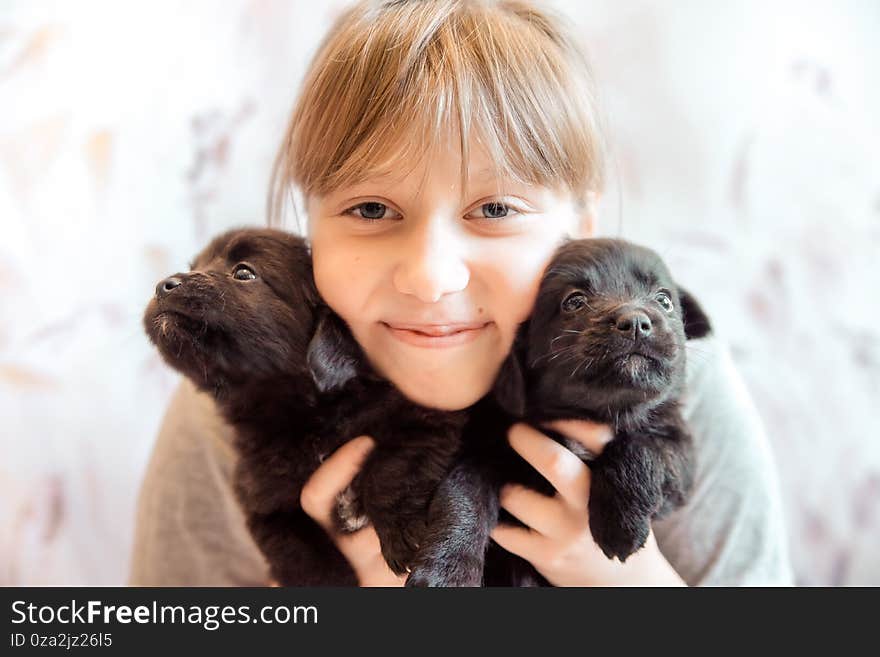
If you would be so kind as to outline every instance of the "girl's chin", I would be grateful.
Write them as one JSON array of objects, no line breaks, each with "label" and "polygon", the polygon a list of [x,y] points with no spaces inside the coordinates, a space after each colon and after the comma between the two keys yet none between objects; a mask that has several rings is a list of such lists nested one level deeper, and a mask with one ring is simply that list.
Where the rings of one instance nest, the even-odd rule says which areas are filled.
[{"label": "girl's chin", "polygon": [[455,411],[465,409],[477,402],[483,395],[479,393],[469,394],[465,391],[457,390],[450,394],[449,390],[437,391],[427,391],[418,387],[411,389],[401,386],[397,388],[411,401],[421,406],[446,411]]},{"label": "girl's chin", "polygon": [[[483,376],[480,372],[462,373],[459,369],[446,375],[436,372],[429,377],[395,376],[396,372],[390,372],[387,377],[408,399],[420,405],[441,410],[461,410],[474,404],[490,390],[492,377]],[[465,381],[472,382],[476,385],[465,385]]]},{"label": "girl's chin", "polygon": [[368,358],[373,366],[408,398],[419,405],[444,410],[460,410],[473,405],[490,390],[499,367],[501,357],[492,358],[501,351],[495,324],[491,322],[478,338],[450,348],[423,348],[410,345],[396,339],[384,328],[377,334],[373,333],[368,354],[383,354],[380,358]]}]

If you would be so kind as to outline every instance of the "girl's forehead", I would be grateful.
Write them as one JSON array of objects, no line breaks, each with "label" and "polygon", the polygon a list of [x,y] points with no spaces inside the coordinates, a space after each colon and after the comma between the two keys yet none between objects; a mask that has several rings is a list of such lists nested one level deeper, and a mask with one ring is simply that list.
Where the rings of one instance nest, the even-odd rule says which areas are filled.
[{"label": "girl's forehead", "polygon": [[431,150],[414,157],[405,151],[400,151],[395,155],[388,157],[382,165],[360,170],[349,182],[328,193],[326,197],[332,197],[342,193],[346,194],[363,189],[390,188],[417,190],[434,183],[465,191],[493,187],[498,191],[514,187],[528,186],[506,163],[494,161],[478,139],[471,138],[466,161],[462,153],[458,139],[447,138],[437,143]]}]

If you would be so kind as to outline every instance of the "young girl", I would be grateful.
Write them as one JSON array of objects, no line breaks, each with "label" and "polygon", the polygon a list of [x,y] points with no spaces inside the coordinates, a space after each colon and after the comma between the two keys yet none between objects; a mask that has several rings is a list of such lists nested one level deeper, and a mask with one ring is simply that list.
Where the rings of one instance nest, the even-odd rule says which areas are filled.
[{"label": "young girl", "polygon": [[[488,392],[520,324],[529,315],[544,267],[562,239],[593,235],[595,202],[604,181],[602,138],[588,64],[560,18],[522,1],[385,1],[360,2],[340,16],[320,47],[307,74],[276,163],[270,197],[270,216],[277,223],[290,192],[298,193],[306,209],[317,286],[326,302],[345,320],[375,368],[419,404],[446,409],[467,408]],[[689,504],[655,525],[646,546],[623,564],[606,558],[591,539],[587,511],[590,471],[574,454],[535,429],[519,424],[510,430],[510,444],[557,489],[552,498],[521,488],[504,489],[501,504],[528,527],[497,526],[492,538],[503,547],[529,561],[555,585],[789,584],[790,576],[775,473],[761,425],[725,350],[711,337],[700,341],[689,361],[686,412],[697,446],[697,481]],[[218,418],[212,400],[183,382],[167,412],[141,492],[130,583],[144,585],[267,584],[266,566],[248,534],[229,485],[234,461],[229,428]],[[352,535],[335,536],[330,519],[335,496],[348,485],[372,444],[370,437],[356,437],[327,459],[301,493],[303,508],[330,533],[364,585],[402,585],[381,559],[376,533],[369,526]],[[555,428],[598,452],[611,436],[610,427],[569,420]]]}]

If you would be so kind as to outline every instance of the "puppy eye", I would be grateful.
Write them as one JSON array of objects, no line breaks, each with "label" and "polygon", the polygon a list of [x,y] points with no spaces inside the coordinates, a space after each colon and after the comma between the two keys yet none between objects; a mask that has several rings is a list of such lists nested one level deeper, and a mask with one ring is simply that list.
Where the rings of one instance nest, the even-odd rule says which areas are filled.
[{"label": "puppy eye", "polygon": [[257,276],[251,267],[243,263],[239,263],[234,269],[232,275],[234,279],[244,281],[257,279]]},{"label": "puppy eye", "polygon": [[661,290],[655,295],[655,299],[660,305],[667,313],[671,313],[674,307],[668,291],[666,290]]},{"label": "puppy eye", "polygon": [[577,291],[570,294],[564,299],[561,305],[562,309],[567,312],[573,312],[587,305],[585,295],[581,292]]}]

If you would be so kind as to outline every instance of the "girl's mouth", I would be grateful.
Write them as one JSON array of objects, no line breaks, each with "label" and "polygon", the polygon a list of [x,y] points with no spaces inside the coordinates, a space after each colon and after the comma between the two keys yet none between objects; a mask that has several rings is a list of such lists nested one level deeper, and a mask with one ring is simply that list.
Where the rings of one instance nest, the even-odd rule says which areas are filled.
[{"label": "girl's mouth", "polygon": [[447,324],[427,325],[405,324],[389,324],[385,322],[380,322],[393,337],[407,344],[415,346],[431,348],[443,348],[457,346],[469,343],[477,339],[492,322],[485,322],[462,324]]}]

